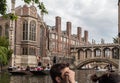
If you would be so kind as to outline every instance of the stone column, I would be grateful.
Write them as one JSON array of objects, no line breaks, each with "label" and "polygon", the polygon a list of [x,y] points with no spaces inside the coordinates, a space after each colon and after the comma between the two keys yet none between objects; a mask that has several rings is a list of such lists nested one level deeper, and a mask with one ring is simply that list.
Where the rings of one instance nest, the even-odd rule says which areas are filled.
[{"label": "stone column", "polygon": [[[12,64],[10,65],[15,66],[16,65],[16,61],[15,60],[16,56],[14,54],[14,47],[15,35],[14,37],[15,33],[15,20],[10,20],[10,27],[11,33],[10,38],[11,40],[10,41],[11,49],[13,50],[12,57]],[[14,14],[15,14],[15,0],[11,0],[11,13]]]},{"label": "stone column", "polygon": [[103,48],[101,48],[101,53],[100,57],[103,58],[103,53],[104,55],[103,51],[104,53]]},{"label": "stone column", "polygon": [[92,48],[92,58],[94,58],[94,50]]},{"label": "stone column", "polygon": [[110,54],[110,59],[112,59],[112,50],[111,49],[109,50]]}]

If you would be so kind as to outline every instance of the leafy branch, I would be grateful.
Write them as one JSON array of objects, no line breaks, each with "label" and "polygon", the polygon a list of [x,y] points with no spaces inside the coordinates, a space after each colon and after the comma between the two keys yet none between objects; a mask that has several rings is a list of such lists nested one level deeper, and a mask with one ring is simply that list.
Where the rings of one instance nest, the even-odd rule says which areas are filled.
[{"label": "leafy branch", "polygon": [[[4,16],[4,17],[8,19],[15,20],[17,19],[17,16],[16,15],[11,13],[9,14],[6,13],[7,9],[7,3],[6,5],[7,1],[5,0],[1,0],[0,3],[0,14]],[[35,2],[33,3],[37,4],[37,6],[41,11],[42,14],[48,14],[48,12],[43,3],[44,2],[40,2],[39,0],[21,0],[28,4],[32,3],[30,2]]]}]

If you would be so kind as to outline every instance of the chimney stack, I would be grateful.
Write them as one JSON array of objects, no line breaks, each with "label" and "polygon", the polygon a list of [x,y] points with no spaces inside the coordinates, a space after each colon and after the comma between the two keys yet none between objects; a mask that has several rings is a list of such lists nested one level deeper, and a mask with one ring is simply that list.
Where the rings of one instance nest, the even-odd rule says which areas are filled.
[{"label": "chimney stack", "polygon": [[88,31],[86,29],[84,32],[84,40],[87,45],[88,42]]},{"label": "chimney stack", "polygon": [[67,34],[69,38],[71,35],[71,25],[72,27],[71,22],[67,22],[67,26],[66,24],[67,28]]},{"label": "chimney stack", "polygon": [[81,27],[77,27],[77,33],[78,39],[81,43],[81,39],[82,31]]},{"label": "chimney stack", "polygon": [[59,33],[61,33],[61,17],[57,16],[56,19],[56,24],[55,22],[56,26],[56,31]]}]

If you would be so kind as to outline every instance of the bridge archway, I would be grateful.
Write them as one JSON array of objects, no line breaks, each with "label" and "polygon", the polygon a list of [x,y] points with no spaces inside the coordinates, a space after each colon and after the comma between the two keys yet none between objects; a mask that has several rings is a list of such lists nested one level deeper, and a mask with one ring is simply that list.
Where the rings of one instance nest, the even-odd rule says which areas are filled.
[{"label": "bridge archway", "polygon": [[118,47],[114,47],[112,50],[112,58],[119,59],[119,55],[118,57],[119,53],[119,48]]},{"label": "bridge archway", "polygon": [[97,62],[101,62],[108,63],[112,64],[115,68],[118,68],[118,66],[117,62],[113,61],[109,59],[101,58],[93,58],[95,59],[91,59],[85,60],[81,62],[77,65],[77,69],[81,69],[83,66],[89,64],[87,63]]}]

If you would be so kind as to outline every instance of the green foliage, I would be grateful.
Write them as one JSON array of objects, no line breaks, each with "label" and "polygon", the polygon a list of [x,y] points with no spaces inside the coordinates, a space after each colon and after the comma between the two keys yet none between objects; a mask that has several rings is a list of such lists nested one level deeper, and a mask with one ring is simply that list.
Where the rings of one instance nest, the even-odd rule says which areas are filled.
[{"label": "green foliage", "polygon": [[2,46],[8,48],[9,44],[9,39],[8,39],[5,37],[1,36],[0,39],[0,46]]},{"label": "green foliage", "polygon": [[24,0],[24,2],[30,4],[31,0]]},{"label": "green foliage", "polygon": [[0,46],[0,63],[5,64],[7,64],[8,59],[7,61],[7,55],[6,55],[8,51],[7,48],[6,48],[2,46]]},{"label": "green foliage", "polygon": [[41,4],[40,2],[38,6],[39,8],[40,10],[41,8],[41,12],[45,14],[48,14],[48,12],[45,7],[42,1]]},{"label": "green foliage", "polygon": [[43,14],[48,14],[48,12],[43,3],[44,2],[39,2],[39,0],[24,0],[25,3],[30,4],[31,2],[32,1],[37,4],[39,9],[40,9]]},{"label": "green foliage", "polygon": [[0,0],[0,14],[5,15],[6,13],[7,7],[6,0]]},{"label": "green foliage", "polygon": [[[0,0],[0,14],[4,16],[4,17],[8,19],[15,20],[17,19],[17,16],[13,14],[9,13],[11,14],[6,14],[7,8],[6,0]],[[33,2],[38,5],[38,7],[41,11],[43,14],[48,14],[48,12],[43,3],[44,2],[40,2],[39,0],[23,0],[25,3],[30,4],[32,2]],[[18,0],[16,0],[16,1],[17,1]]]},{"label": "green foliage", "polygon": [[16,20],[17,20],[18,17],[14,14],[10,13],[9,14],[5,14],[3,17],[7,19]]},{"label": "green foliage", "polygon": [[5,65],[6,65],[11,57],[12,53],[13,53],[11,49],[9,49],[9,40],[5,37],[0,37],[0,63],[4,64]]}]

